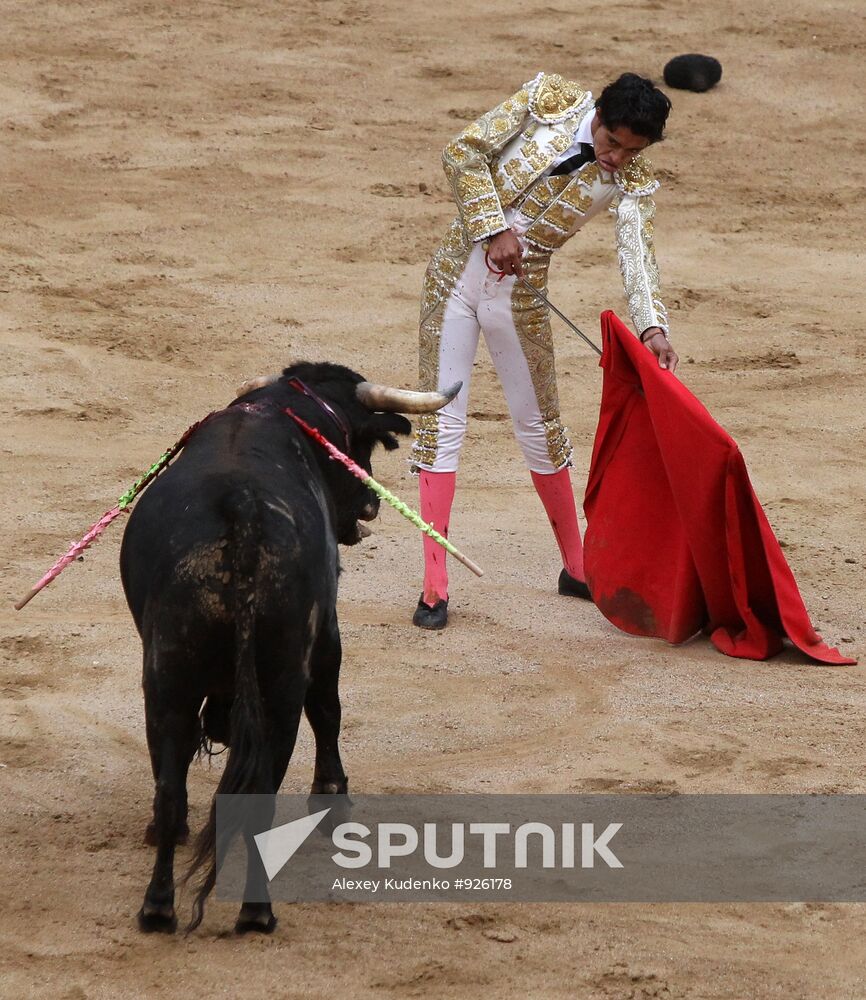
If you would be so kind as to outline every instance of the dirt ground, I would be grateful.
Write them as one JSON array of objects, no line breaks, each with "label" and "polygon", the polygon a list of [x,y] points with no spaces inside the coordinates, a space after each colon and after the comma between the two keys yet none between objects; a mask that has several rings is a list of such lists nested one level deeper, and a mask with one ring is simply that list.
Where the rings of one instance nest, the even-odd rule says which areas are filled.
[{"label": "dirt ground", "polygon": [[[141,840],[153,794],[144,737],[138,641],[121,594],[117,568],[120,526],[20,614],[10,605],[190,422],[228,401],[239,379],[303,358],[339,360],[378,380],[415,383],[417,301],[424,265],[453,211],[439,163],[440,147],[463,124],[543,69],[575,76],[595,90],[626,67],[657,77],[671,55],[706,50],[723,61],[723,83],[705,96],[676,92],[668,140],[652,155],[663,182],[655,231],[682,378],[737,439],[820,632],[848,653],[864,655],[864,329],[863,253],[862,12],[853,1],[757,0],[700,5],[681,0],[569,4],[344,2],[6,2],[1,3],[0,129],[3,552],[0,735],[0,997],[302,997],[857,998],[866,996],[866,909],[851,905],[455,905],[278,906],[279,926],[272,939],[235,939],[233,906],[212,903],[201,931],[188,938],[142,937],[134,925],[153,856]],[[820,668],[789,652],[765,664],[726,659],[702,639],[681,648],[619,635],[592,607],[556,596],[557,551],[505,418],[505,403],[484,351],[479,355],[452,535],[488,572],[482,582],[458,568],[452,572],[452,622],[445,634],[422,634],[408,623],[420,586],[420,539],[388,509],[365,544],[346,553],[340,603],[345,645],[343,755],[354,791],[864,792],[865,668]],[[609,222],[599,219],[557,255],[550,296],[588,331],[604,307],[625,313]],[[593,357],[565,328],[556,327],[561,397],[576,446],[575,489],[583,489],[602,383]],[[377,476],[414,504],[405,448],[376,462]],[[201,763],[191,773],[192,823],[202,823],[218,770]],[[306,727],[283,789],[306,791],[313,761]],[[647,531],[664,532],[660,512],[647,511]]]}]

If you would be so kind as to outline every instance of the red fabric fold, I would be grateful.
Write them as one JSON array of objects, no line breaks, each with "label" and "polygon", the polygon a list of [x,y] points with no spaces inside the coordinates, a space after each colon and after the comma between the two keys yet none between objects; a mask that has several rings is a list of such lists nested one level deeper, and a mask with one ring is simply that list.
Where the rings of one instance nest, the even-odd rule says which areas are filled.
[{"label": "red fabric fold", "polygon": [[659,367],[656,360],[611,311],[601,316],[604,378],[599,420],[584,503],[588,526],[585,542],[585,570],[595,603],[610,622],[630,634],[659,637],[676,644],[705,629],[718,649],[730,656],[764,660],[782,650],[784,636],[811,659],[828,664],[857,663],[826,644],[813,628],[792,573],[750,483],[745,463],[735,442],[680,381]]}]

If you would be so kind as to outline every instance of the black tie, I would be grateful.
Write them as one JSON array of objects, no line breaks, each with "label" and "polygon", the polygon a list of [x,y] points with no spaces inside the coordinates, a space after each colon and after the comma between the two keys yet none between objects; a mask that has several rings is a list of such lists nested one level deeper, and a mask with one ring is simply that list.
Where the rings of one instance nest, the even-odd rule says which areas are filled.
[{"label": "black tie", "polygon": [[550,176],[562,175],[573,172],[587,163],[595,161],[595,155],[594,148],[591,144],[585,143],[580,143],[580,152],[570,157],[558,165],[550,172]]}]

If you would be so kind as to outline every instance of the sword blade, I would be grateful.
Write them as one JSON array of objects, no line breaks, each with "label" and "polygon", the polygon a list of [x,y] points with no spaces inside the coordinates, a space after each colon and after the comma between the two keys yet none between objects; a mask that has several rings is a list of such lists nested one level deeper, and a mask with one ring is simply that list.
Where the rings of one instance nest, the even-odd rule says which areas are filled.
[{"label": "sword blade", "polygon": [[602,356],[602,350],[591,340],[566,316],[555,306],[549,300],[541,291],[529,283],[526,279],[521,277],[518,280],[525,288],[531,292],[575,332],[591,348],[600,356]]}]

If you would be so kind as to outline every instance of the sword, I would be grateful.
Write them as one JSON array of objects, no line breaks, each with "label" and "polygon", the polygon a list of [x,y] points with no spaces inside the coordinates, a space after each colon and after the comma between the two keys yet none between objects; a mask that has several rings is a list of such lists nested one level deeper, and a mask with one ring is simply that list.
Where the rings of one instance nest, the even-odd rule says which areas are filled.
[{"label": "sword", "polygon": [[555,306],[548,299],[542,292],[530,284],[525,278],[521,277],[517,279],[525,288],[531,292],[576,333],[580,336],[585,343],[600,356],[602,356],[602,350],[591,340],[571,321]]}]

